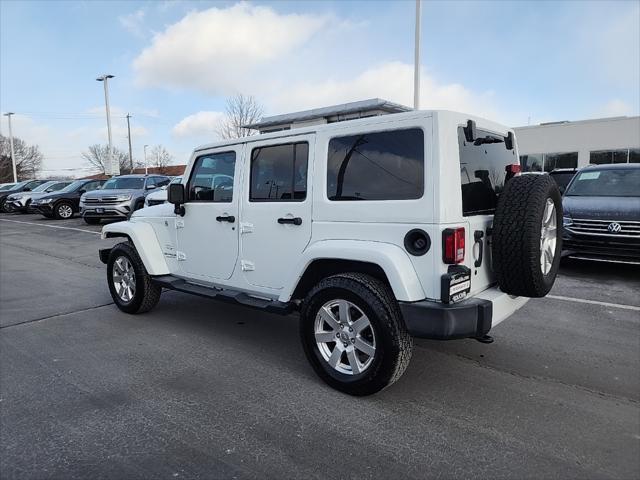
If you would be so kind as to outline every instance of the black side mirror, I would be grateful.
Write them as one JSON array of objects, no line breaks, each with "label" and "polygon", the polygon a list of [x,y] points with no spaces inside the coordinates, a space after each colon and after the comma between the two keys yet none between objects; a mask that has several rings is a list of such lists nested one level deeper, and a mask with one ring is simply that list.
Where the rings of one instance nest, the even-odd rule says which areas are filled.
[{"label": "black side mirror", "polygon": [[87,192],[86,191],[83,187],[82,189],[78,190],[78,193],[81,195]]},{"label": "black side mirror", "polygon": [[515,141],[513,132],[509,131],[507,137],[504,137],[505,145],[507,150],[512,150],[514,147]]},{"label": "black side mirror", "polygon": [[183,205],[185,202],[185,192],[184,185],[180,183],[175,184],[171,184],[169,185],[167,197],[168,197],[168,202],[174,205],[174,212],[176,215],[185,216],[185,210]]}]

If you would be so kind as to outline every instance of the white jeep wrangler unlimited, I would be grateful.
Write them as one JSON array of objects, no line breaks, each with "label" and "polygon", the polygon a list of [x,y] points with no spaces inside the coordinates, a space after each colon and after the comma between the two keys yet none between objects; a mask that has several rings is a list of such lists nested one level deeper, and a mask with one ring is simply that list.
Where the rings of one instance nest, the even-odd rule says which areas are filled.
[{"label": "white jeep wrangler unlimited", "polygon": [[169,186],[168,203],[136,211],[129,221],[104,226],[102,238],[123,237],[128,240],[99,253],[107,268],[108,285],[115,304],[125,313],[149,312],[158,302],[163,287],[277,313],[300,312],[300,336],[307,356],[316,373],[333,387],[353,395],[370,395],[392,384],[403,374],[412,354],[412,337],[439,339],[473,338],[490,343],[489,331],[533,297],[545,296],[553,285],[560,261],[562,214],[561,197],[554,181],[547,175],[519,175],[519,160],[513,131],[501,125],[467,115],[443,111],[412,111],[252,136],[196,148],[180,183]]}]

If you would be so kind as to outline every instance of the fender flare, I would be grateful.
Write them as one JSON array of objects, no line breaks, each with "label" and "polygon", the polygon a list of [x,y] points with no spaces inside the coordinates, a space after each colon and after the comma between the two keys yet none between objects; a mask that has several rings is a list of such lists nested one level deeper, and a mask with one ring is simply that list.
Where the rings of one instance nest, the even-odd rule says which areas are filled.
[{"label": "fender flare", "polygon": [[395,244],[373,241],[351,240],[322,240],[310,244],[297,262],[280,295],[279,300],[283,302],[290,301],[298,283],[311,263],[316,260],[328,259],[333,260],[347,260],[371,263],[379,266],[385,273],[395,297],[398,301],[416,301],[423,300],[426,296],[418,276],[410,259],[405,251]]},{"label": "fender flare", "polygon": [[133,243],[147,271],[151,275],[166,275],[170,273],[161,248],[152,225],[145,222],[139,222],[126,221],[105,225],[102,230],[101,239],[117,237],[126,237]]}]

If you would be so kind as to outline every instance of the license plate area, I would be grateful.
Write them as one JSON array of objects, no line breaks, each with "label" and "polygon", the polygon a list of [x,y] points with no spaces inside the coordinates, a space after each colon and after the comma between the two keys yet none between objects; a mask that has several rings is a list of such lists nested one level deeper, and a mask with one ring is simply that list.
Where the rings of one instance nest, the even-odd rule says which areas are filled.
[{"label": "license plate area", "polygon": [[442,275],[441,280],[441,301],[444,303],[454,303],[465,299],[468,295],[471,289],[471,271],[468,267],[462,266],[451,266],[446,274]]},{"label": "license plate area", "polygon": [[98,214],[104,213],[104,208],[97,208],[95,209],[96,213],[100,213]]}]

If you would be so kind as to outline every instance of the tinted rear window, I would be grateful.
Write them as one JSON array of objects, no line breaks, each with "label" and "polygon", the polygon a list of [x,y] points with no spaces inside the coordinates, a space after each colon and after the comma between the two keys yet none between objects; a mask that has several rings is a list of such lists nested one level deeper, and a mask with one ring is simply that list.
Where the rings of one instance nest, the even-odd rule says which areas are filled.
[{"label": "tinted rear window", "polygon": [[327,195],[330,200],[348,201],[353,200],[394,200],[417,199],[422,197],[424,189],[424,134],[420,128],[368,133],[332,138],[329,143],[327,173]]},{"label": "tinted rear window", "polygon": [[503,189],[506,178],[506,166],[512,164],[519,164],[518,159],[515,154],[515,149],[507,150],[503,137],[498,136],[487,131],[478,129],[476,142],[468,142],[465,137],[463,127],[459,127],[458,131],[463,212],[464,216],[486,214],[493,214],[497,203],[497,199]]}]

